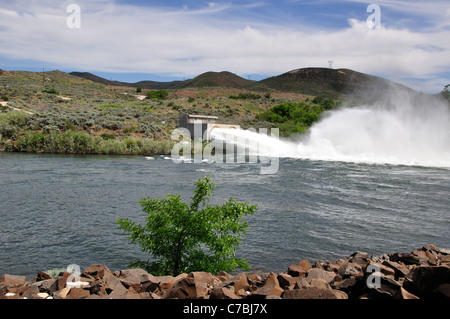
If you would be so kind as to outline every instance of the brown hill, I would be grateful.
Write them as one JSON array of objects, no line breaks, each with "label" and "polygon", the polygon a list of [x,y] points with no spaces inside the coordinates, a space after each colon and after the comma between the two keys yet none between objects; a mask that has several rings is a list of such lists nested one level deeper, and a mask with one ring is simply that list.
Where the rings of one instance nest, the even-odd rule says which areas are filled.
[{"label": "brown hill", "polygon": [[204,87],[216,87],[239,88],[243,88],[250,85],[256,81],[247,80],[237,75],[230,72],[225,71],[223,72],[207,72],[202,74],[198,76],[193,79],[185,81],[178,86],[178,88],[188,88],[195,87],[199,88]]},{"label": "brown hill", "polygon": [[143,81],[135,83],[128,83],[108,80],[89,73],[72,72],[71,75],[79,76],[97,83],[133,87],[139,87],[143,89],[181,89],[215,87],[243,89],[268,92],[275,91],[280,92],[299,93],[305,95],[317,96],[321,95],[333,98],[350,98],[360,100],[365,100],[375,98],[394,91],[403,90],[414,92],[411,89],[383,78],[370,75],[347,69],[311,68],[304,68],[290,71],[280,75],[272,77],[259,81],[254,81],[248,80],[230,72],[206,72],[192,79],[184,81],[163,82],[149,81]]},{"label": "brown hill", "polygon": [[329,97],[336,98],[344,96],[352,96],[358,98],[368,98],[380,95],[393,90],[412,90],[404,86],[382,78],[346,69],[312,68],[305,68],[291,71],[278,76],[270,77],[255,84],[251,87],[256,90],[274,90],[286,92],[295,92],[314,96],[323,95]]}]

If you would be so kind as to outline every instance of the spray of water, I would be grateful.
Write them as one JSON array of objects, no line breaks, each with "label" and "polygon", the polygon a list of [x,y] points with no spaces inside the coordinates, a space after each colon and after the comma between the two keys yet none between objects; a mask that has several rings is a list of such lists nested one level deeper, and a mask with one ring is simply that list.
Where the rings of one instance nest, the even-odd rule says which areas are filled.
[{"label": "spray of water", "polygon": [[[266,157],[269,149],[272,156],[330,161],[336,161],[379,164],[405,165],[450,168],[450,109],[447,103],[437,99],[409,93],[399,93],[387,97],[375,104],[352,107],[346,107],[329,112],[309,130],[308,134],[295,141],[282,140],[268,135],[247,131],[213,130],[213,137],[224,140],[248,140],[259,145],[259,149],[263,150]],[[252,152],[259,152],[256,148]]]}]

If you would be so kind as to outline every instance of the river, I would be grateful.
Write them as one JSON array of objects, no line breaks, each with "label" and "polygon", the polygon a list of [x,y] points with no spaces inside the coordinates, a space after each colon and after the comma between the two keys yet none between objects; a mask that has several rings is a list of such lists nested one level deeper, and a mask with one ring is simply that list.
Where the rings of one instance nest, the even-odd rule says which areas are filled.
[{"label": "river", "polygon": [[257,214],[247,217],[249,224],[248,232],[237,252],[238,257],[246,258],[255,271],[285,272],[288,266],[304,259],[317,260],[337,260],[357,251],[365,251],[372,255],[402,251],[409,252],[428,243],[450,248],[449,192],[450,186],[450,172],[448,168],[358,163],[285,158],[280,160],[278,173],[269,175],[261,174],[260,164],[240,164],[176,163],[168,158],[156,157],[153,161],[140,156],[83,156],[0,153],[0,257],[0,274],[6,273],[33,276],[40,270],[63,269],[72,264],[78,264],[82,270],[92,264],[103,264],[114,270],[125,269],[134,258],[148,258],[136,247],[130,244],[125,233],[118,229],[115,222],[119,218],[127,218],[143,223],[145,217],[138,202],[143,197],[164,197],[169,193],[181,195],[187,202],[190,198],[197,180],[209,174],[216,185],[214,203],[222,203],[231,197],[258,205]]}]

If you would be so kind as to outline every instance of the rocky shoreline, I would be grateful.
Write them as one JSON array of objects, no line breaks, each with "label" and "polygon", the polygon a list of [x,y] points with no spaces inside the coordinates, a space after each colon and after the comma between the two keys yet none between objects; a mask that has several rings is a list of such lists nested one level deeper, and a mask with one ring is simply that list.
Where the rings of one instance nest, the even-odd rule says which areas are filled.
[{"label": "rocky shoreline", "polygon": [[48,274],[40,271],[32,281],[27,281],[25,276],[4,274],[0,280],[0,299],[184,299],[239,300],[278,299],[450,299],[450,249],[439,248],[434,245],[427,245],[408,253],[393,253],[371,258],[364,252],[356,252],[347,258],[329,262],[311,262],[304,260],[290,266],[286,273],[242,273],[235,275],[224,273],[213,274],[202,272],[195,272],[174,277],[170,276],[154,276],[141,269],[130,269],[112,272],[106,265],[92,265],[85,269],[77,278],[65,271],[53,278]]}]

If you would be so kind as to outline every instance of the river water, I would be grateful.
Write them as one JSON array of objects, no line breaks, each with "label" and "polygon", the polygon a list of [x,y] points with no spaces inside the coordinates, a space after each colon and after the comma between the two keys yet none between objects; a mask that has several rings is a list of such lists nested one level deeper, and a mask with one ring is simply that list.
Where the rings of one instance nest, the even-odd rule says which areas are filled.
[{"label": "river water", "polygon": [[222,203],[231,197],[258,205],[257,214],[247,217],[249,224],[248,232],[237,252],[237,256],[246,258],[254,270],[285,272],[288,266],[306,258],[312,260],[335,260],[346,257],[356,251],[365,251],[372,255],[401,251],[408,252],[430,243],[450,248],[449,190],[450,186],[450,172],[448,168],[359,163],[281,158],[277,174],[261,175],[260,164],[213,164],[177,163],[161,157],[151,160],[138,156],[79,156],[0,153],[0,274],[6,273],[33,276],[40,270],[44,271],[76,264],[82,269],[92,264],[105,264],[113,270],[125,269],[134,258],[148,258],[129,242],[125,233],[117,229],[116,219],[127,218],[143,223],[144,216],[137,201],[145,197],[165,197],[168,193],[179,194],[188,202],[194,189],[194,182],[209,174],[217,187],[212,203]]}]

